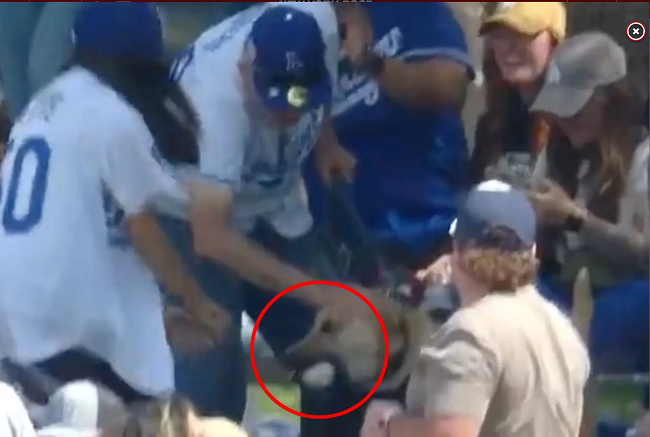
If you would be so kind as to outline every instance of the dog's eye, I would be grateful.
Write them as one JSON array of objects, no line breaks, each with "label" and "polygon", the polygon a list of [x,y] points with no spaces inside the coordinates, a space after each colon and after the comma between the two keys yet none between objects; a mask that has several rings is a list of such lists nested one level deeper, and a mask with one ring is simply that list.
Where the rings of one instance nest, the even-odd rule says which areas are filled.
[{"label": "dog's eye", "polygon": [[322,326],[322,332],[328,334],[330,334],[334,332],[335,331],[333,322],[329,320],[328,320],[324,322]]}]

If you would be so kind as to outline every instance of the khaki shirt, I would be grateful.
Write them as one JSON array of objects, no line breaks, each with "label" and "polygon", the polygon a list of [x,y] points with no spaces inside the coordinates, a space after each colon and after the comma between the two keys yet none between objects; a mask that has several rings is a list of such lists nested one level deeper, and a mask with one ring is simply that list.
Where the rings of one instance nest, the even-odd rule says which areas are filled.
[{"label": "khaki shirt", "polygon": [[474,417],[481,425],[480,437],[576,437],[579,431],[584,400],[583,393],[589,373],[589,359],[585,346],[570,320],[551,303],[540,296],[536,289],[529,287],[515,294],[496,294],[487,296],[471,306],[459,310],[422,348],[419,363],[411,378],[407,394],[407,408],[412,414],[422,417],[437,415],[454,415]]}]

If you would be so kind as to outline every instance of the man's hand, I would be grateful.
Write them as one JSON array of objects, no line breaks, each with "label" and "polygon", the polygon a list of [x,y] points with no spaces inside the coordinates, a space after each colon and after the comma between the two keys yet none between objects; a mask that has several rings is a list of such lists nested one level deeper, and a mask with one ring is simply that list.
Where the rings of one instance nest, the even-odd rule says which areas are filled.
[{"label": "man's hand", "polygon": [[373,400],[370,404],[366,412],[364,422],[361,430],[360,437],[382,437],[388,435],[386,427],[392,417],[400,414],[404,411],[402,406],[395,402],[380,400]]},{"label": "man's hand", "polygon": [[369,18],[362,8],[357,5],[344,6],[339,15],[339,21],[344,31],[341,46],[342,50],[353,66],[357,67],[367,50],[368,46],[372,44],[373,40],[373,30]]},{"label": "man's hand", "polygon": [[323,147],[317,147],[314,151],[317,169],[322,179],[326,183],[330,181],[333,176],[340,175],[344,177],[348,182],[352,181],[354,171],[356,164],[356,158],[337,142],[333,144],[323,145]]},{"label": "man's hand", "polygon": [[416,275],[417,279],[435,285],[443,285],[449,283],[451,278],[451,270],[450,255],[446,254],[440,257],[425,269],[418,271]]},{"label": "man's hand", "polygon": [[227,331],[230,327],[232,322],[230,314],[224,309],[203,296],[193,296],[185,299],[184,304],[189,314],[197,324],[199,324],[210,336],[216,343],[225,337]]},{"label": "man's hand", "polygon": [[215,345],[215,337],[212,331],[197,321],[187,312],[182,307],[171,305],[165,308],[163,315],[168,344],[176,349],[188,354],[201,352]]}]

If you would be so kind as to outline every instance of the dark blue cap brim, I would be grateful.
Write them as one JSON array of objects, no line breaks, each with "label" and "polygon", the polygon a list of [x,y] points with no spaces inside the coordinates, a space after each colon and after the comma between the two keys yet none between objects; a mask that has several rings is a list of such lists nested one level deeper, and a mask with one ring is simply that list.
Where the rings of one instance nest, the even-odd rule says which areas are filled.
[{"label": "dark blue cap brim", "polygon": [[305,103],[303,107],[296,107],[289,102],[289,92],[292,87],[302,85],[296,84],[283,84],[281,85],[270,83],[260,75],[253,75],[253,81],[255,88],[265,107],[271,110],[279,111],[294,110],[307,111],[317,109],[323,106],[330,106],[332,99],[332,88],[328,73],[321,80],[304,88],[307,89]]},{"label": "dark blue cap brim", "polygon": [[502,182],[496,181],[485,181],[472,189],[464,198],[459,207],[453,238],[461,244],[470,242],[478,246],[490,247],[508,251],[529,248],[535,244],[537,224],[534,211],[525,194]]}]

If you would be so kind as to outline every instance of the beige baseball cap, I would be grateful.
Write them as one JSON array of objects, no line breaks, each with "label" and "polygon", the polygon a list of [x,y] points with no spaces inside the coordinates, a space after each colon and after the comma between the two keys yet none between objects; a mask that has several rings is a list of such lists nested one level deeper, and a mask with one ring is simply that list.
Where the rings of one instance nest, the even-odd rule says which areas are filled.
[{"label": "beige baseball cap", "polygon": [[494,13],[485,18],[481,24],[478,34],[482,35],[495,25],[503,25],[525,35],[536,35],[546,30],[558,41],[564,40],[566,33],[566,10],[564,4],[559,2],[499,2]]},{"label": "beige baseball cap", "polygon": [[627,57],[624,49],[610,36],[601,32],[586,32],[567,39],[554,51],[546,73],[544,84],[535,101],[531,107],[531,111],[551,113],[563,118],[572,117],[584,107],[598,88],[612,84],[624,78],[627,73]]}]

